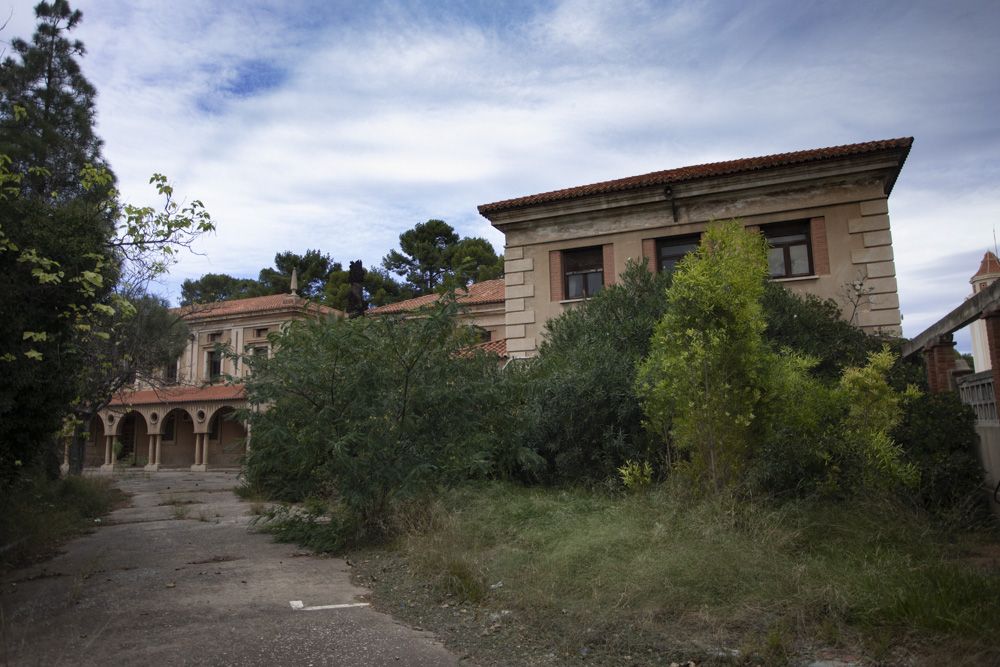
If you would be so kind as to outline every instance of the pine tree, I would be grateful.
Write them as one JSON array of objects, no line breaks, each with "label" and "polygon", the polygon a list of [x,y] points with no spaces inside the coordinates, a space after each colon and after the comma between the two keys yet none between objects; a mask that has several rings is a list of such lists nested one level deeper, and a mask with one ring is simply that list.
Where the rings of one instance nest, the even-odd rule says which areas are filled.
[{"label": "pine tree", "polygon": [[[101,153],[102,142],[94,132],[96,90],[82,73],[78,60],[86,52],[81,41],[68,39],[68,34],[77,27],[83,17],[80,11],[71,9],[66,0],[39,3],[35,8],[38,25],[32,40],[14,39],[10,42],[13,54],[0,63],[0,154],[11,159],[10,172],[22,175],[20,195],[49,198],[64,202],[86,194],[80,177],[86,165],[109,169]],[[113,181],[101,192],[89,191],[87,197],[102,198],[113,185]]]}]

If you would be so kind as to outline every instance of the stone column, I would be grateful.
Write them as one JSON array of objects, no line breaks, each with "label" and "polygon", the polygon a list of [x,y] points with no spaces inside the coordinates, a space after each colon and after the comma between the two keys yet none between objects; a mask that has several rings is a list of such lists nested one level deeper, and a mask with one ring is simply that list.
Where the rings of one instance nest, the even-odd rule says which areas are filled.
[{"label": "stone column", "polygon": [[203,434],[202,457],[201,465],[207,469],[208,460],[209,440],[209,434],[205,433],[207,434]]},{"label": "stone column", "polygon": [[938,337],[927,345],[923,350],[928,380],[929,393],[941,393],[953,390],[952,373],[955,367],[955,343],[951,334],[946,334]]},{"label": "stone column", "polygon": [[149,434],[149,454],[147,463],[144,469],[147,471],[154,471],[158,470],[159,464],[159,447],[160,435],[156,434]]},{"label": "stone column", "polygon": [[114,435],[105,435],[105,450],[104,463],[101,467],[101,470],[110,472],[114,470],[113,449],[113,445]]},{"label": "stone column", "polygon": [[206,469],[204,462],[207,446],[207,434],[201,433],[195,433],[195,462],[191,467],[191,471],[205,471]]}]

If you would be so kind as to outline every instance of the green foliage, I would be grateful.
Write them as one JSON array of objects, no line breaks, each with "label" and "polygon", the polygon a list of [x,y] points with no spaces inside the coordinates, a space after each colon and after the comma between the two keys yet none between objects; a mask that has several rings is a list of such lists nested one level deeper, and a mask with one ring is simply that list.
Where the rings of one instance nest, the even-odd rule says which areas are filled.
[{"label": "green foliage", "polygon": [[[670,280],[669,275],[651,275],[643,263],[631,262],[618,281],[587,301],[547,322],[547,334],[536,359],[512,364],[504,371],[502,393],[494,399],[502,420],[497,452],[498,472],[531,476],[538,474],[550,481],[600,481],[617,477],[617,468],[628,459],[650,460],[657,454],[650,451],[647,436],[642,425],[642,411],[634,392],[636,365],[648,352],[650,337],[665,308],[664,291]],[[540,456],[544,458],[545,468],[539,468]]]},{"label": "green foliage", "polygon": [[250,412],[254,443],[246,462],[246,483],[277,499],[295,501],[310,497],[334,499],[352,533],[343,539],[378,539],[392,532],[394,513],[405,503],[417,502],[431,490],[486,471],[486,445],[479,424],[486,397],[493,389],[496,358],[459,352],[471,342],[468,332],[455,324],[456,304],[448,301],[419,319],[368,318],[294,323],[275,339],[276,353],[271,359],[245,358],[253,373],[246,386],[251,404],[269,408]]},{"label": "green foliage", "polygon": [[630,460],[618,468],[622,482],[627,489],[634,492],[644,490],[651,484],[652,480],[653,469],[649,462],[637,462]]},{"label": "green foliage", "polygon": [[769,356],[763,340],[765,321],[760,302],[767,270],[766,245],[762,236],[746,232],[736,221],[710,227],[697,250],[679,263],[667,294],[669,306],[653,335],[650,353],[639,369],[638,388],[651,433],[662,434],[666,443],[689,455],[691,473],[715,489],[737,481],[753,446],[755,412],[762,393]]},{"label": "green foliage", "polygon": [[[364,271],[362,282],[362,297],[363,305],[367,307],[379,306],[410,298],[414,295],[411,289],[394,280],[384,269],[370,268]],[[324,291],[322,300],[325,305],[347,312],[350,306],[350,300],[349,296],[351,288],[349,277],[349,271],[343,270],[336,264],[336,268],[330,272]]]},{"label": "green foliage", "polygon": [[975,414],[971,408],[963,404],[954,392],[921,395],[905,404],[903,418],[893,431],[893,437],[899,444],[906,456],[919,469],[919,483],[913,491],[919,503],[928,510],[958,523],[977,518],[984,511],[983,492],[983,471],[975,452],[978,437],[975,430]]},{"label": "green foliage", "polygon": [[442,220],[433,219],[417,224],[399,236],[400,251],[392,250],[383,258],[383,267],[388,271],[405,277],[407,286],[417,295],[429,294],[440,288],[464,287],[470,282],[476,282],[503,276],[503,258],[497,256],[489,242],[481,238],[460,238],[453,228]]},{"label": "green foliage", "polygon": [[[995,638],[1000,622],[1000,578],[991,566],[974,567],[960,557],[969,548],[995,549],[995,534],[965,536],[959,543],[924,514],[888,496],[834,501],[813,498],[777,504],[725,493],[695,499],[674,479],[643,494],[612,496],[571,488],[548,489],[490,482],[445,493],[437,518],[400,541],[401,571],[418,573],[416,580],[398,588],[409,592],[430,585],[439,596],[452,590],[443,574],[452,562],[475,564],[474,573],[487,582],[504,581],[503,587],[488,590],[482,604],[490,610],[509,609],[545,648],[575,655],[581,646],[593,646],[598,664],[622,664],[626,654],[696,657],[700,646],[756,646],[763,651],[775,627],[781,627],[782,644],[801,658],[815,659],[819,647],[839,648],[862,659],[864,638],[887,631],[910,649],[903,654],[911,661],[934,645],[953,659],[965,652],[986,652],[978,664],[992,664],[999,656]],[[747,664],[773,664],[747,655]],[[716,656],[706,656],[705,664],[717,664]]]},{"label": "green foliage", "polygon": [[72,10],[66,0],[55,0],[36,4],[37,29],[30,42],[16,37],[10,41],[11,53],[0,65],[0,153],[11,158],[11,171],[21,175],[17,185],[22,197],[64,203],[81,197],[99,200],[107,196],[108,183],[102,190],[88,190],[80,175],[86,166],[106,167],[101,151],[102,142],[94,132],[96,91],[83,74],[78,59],[86,53],[83,44],[67,37],[82,21],[82,12]]},{"label": "green foliage", "polygon": [[182,282],[180,306],[184,306],[199,303],[209,303],[234,299],[240,299],[258,295],[260,287],[258,281],[248,278],[238,278],[224,274],[209,273],[202,276],[198,280],[186,279]]},{"label": "green foliage", "polygon": [[762,304],[767,322],[765,335],[775,349],[790,348],[816,361],[810,372],[828,380],[837,380],[845,367],[863,365],[868,353],[879,349],[883,343],[881,339],[868,335],[842,318],[839,306],[831,299],[823,299],[811,294],[797,294],[785,288],[782,284],[768,281],[764,287]]}]

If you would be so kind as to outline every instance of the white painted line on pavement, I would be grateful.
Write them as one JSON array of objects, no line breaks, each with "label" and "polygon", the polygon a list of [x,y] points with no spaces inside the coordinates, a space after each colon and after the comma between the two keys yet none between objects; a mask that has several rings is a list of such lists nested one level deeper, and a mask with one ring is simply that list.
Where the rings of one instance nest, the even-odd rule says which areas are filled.
[{"label": "white painted line on pavement", "polygon": [[337,609],[370,606],[370,603],[365,602],[311,606],[305,606],[303,602],[299,600],[295,600],[288,602],[293,610],[306,611]]}]

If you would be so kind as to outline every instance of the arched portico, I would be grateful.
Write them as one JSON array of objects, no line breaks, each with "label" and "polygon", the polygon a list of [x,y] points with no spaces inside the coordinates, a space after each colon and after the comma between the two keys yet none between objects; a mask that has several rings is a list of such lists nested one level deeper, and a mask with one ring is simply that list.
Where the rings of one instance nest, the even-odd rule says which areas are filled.
[{"label": "arched portico", "polygon": [[236,465],[243,455],[246,432],[242,424],[232,419],[234,412],[246,406],[242,386],[213,385],[205,387],[172,387],[167,389],[138,391],[120,395],[106,408],[100,412],[100,422],[104,435],[104,470],[114,470],[115,439],[122,442],[121,452],[133,461],[145,461],[145,471],[155,471],[162,467],[171,468],[189,467],[196,471],[205,471],[210,464],[221,466]]}]

